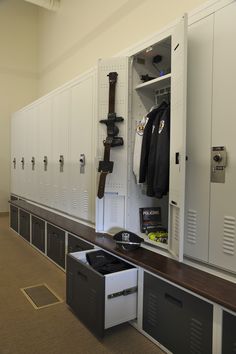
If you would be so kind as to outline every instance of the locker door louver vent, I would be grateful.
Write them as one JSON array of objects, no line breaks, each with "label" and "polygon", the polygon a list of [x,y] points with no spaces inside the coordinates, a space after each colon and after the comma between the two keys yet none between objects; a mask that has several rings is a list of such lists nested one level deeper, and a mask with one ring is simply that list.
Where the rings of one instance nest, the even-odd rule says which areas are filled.
[{"label": "locker door louver vent", "polygon": [[77,188],[72,188],[72,208],[76,210],[78,207],[78,195]]},{"label": "locker door louver vent", "polygon": [[223,252],[230,255],[234,255],[235,251],[235,217],[225,216],[224,219],[223,246]]},{"label": "locker door louver vent", "polygon": [[81,212],[83,218],[87,218],[88,216],[88,212],[89,208],[88,206],[89,198],[88,193],[87,191],[83,191],[83,197],[81,199],[81,204],[80,208]]},{"label": "locker door louver vent", "polygon": [[193,354],[199,354],[203,353],[202,342],[203,344],[203,329],[202,324],[200,321],[193,318],[191,319],[190,328],[190,353]]},{"label": "locker door louver vent", "polygon": [[187,241],[192,244],[196,244],[196,238],[197,220],[197,212],[194,210],[190,210],[189,208],[187,218]]},{"label": "locker door louver vent", "polygon": [[146,317],[149,324],[149,325],[154,327],[157,328],[158,322],[158,296],[155,294],[151,292],[148,295],[148,301],[147,303],[148,305]]},{"label": "locker door louver vent", "polygon": [[179,231],[180,233],[179,224],[179,210],[177,207],[175,211],[174,226],[174,236],[175,240],[177,240],[178,242],[179,238]]}]

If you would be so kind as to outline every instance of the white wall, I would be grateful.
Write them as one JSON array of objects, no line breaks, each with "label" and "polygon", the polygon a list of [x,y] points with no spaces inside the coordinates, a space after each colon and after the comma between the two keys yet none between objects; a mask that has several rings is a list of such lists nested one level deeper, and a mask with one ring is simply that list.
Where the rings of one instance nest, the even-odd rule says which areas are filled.
[{"label": "white wall", "polygon": [[192,9],[193,9],[206,1],[203,0],[95,0],[61,0],[61,6],[59,11],[55,13],[44,10],[40,10],[39,23],[40,32],[39,51],[39,90],[40,94],[44,94],[85,71],[96,64],[97,59],[101,57],[105,58],[113,55],[152,34]]},{"label": "white wall", "polygon": [[38,79],[37,75],[38,55],[38,9],[19,0],[1,0],[0,3],[0,168],[1,172],[0,183],[0,212],[8,211],[8,207],[10,176],[10,119],[11,113],[35,99],[37,95],[37,91]]}]

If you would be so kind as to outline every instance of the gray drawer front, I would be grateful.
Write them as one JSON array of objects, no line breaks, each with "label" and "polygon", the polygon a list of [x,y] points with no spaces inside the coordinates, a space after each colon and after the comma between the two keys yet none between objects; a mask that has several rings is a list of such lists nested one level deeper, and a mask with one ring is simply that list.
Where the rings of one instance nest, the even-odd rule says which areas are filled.
[{"label": "gray drawer front", "polygon": [[68,253],[80,251],[93,249],[94,247],[94,246],[70,234],[68,234]]},{"label": "gray drawer front", "polygon": [[235,354],[236,352],[236,316],[233,315],[225,311],[223,311],[223,324],[222,343],[222,354]]},{"label": "gray drawer front", "polygon": [[47,256],[51,258],[53,260],[59,265],[63,268],[65,268],[65,231],[62,230],[50,224],[47,224]]},{"label": "gray drawer front", "polygon": [[213,306],[208,303],[149,274],[145,273],[144,278],[143,325],[143,329],[154,338],[175,354],[192,353],[198,352],[204,354],[212,354],[212,332],[213,310]]},{"label": "gray drawer front", "polygon": [[30,214],[22,210],[20,210],[20,223],[19,234],[28,241],[30,241]]},{"label": "gray drawer front", "polygon": [[32,244],[37,247],[37,248],[43,252],[45,252],[45,222],[42,220],[34,216],[32,216]]},{"label": "gray drawer front", "polygon": [[103,338],[104,332],[104,319],[105,303],[104,299],[105,289],[105,278],[88,266],[68,255],[67,256],[67,303],[72,309],[81,321],[96,335]]},{"label": "gray drawer front", "polygon": [[18,234],[18,208],[15,207],[11,205],[10,208],[10,227],[16,231]]}]

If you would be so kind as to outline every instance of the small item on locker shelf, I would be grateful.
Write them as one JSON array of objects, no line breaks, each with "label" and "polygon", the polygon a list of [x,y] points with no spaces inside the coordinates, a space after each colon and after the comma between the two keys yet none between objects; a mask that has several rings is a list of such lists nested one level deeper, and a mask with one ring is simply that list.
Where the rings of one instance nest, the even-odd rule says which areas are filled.
[{"label": "small item on locker shelf", "polygon": [[146,82],[147,82],[156,78],[157,77],[152,77],[147,74],[145,75],[141,75],[140,77],[141,81]]},{"label": "small item on locker shelf", "polygon": [[125,230],[123,230],[114,235],[113,239],[115,240],[117,245],[124,250],[128,251],[133,250],[140,247],[142,241],[143,243],[144,239],[135,234],[129,231]]},{"label": "small item on locker shelf", "polygon": [[149,232],[148,235],[149,240],[156,242],[164,243],[168,243],[168,233],[166,229],[162,227],[159,227],[159,229],[156,228],[156,231]]},{"label": "small item on locker shelf", "polygon": [[161,62],[162,60],[162,56],[157,54],[158,55],[154,56],[152,62],[156,64]]},{"label": "small item on locker shelf", "polygon": [[144,233],[148,230],[154,230],[155,232],[155,228],[161,226],[161,208],[159,207],[148,207],[144,208],[140,208],[139,210],[140,218],[140,229],[142,233]]}]

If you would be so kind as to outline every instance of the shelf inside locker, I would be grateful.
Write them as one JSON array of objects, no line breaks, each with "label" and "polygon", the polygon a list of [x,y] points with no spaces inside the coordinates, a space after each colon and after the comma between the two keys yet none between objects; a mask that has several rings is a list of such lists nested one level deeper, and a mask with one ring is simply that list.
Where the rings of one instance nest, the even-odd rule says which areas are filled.
[{"label": "shelf inside locker", "polygon": [[170,86],[171,78],[171,74],[167,74],[149,81],[143,83],[136,86],[135,89],[138,90],[143,89],[153,91],[159,90],[167,87]]}]

